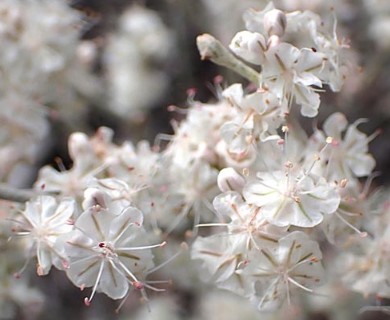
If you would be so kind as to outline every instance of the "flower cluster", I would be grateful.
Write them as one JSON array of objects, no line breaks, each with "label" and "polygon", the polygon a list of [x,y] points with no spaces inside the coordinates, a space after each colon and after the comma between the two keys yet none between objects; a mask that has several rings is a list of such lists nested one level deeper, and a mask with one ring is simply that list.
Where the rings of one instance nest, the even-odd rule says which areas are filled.
[{"label": "flower cluster", "polygon": [[[330,242],[339,246],[360,241],[369,247],[368,227],[365,223],[372,211],[366,201],[367,189],[361,190],[359,178],[370,176],[376,163],[368,151],[368,144],[376,134],[368,137],[358,129],[361,119],[350,126],[342,113],[331,114],[323,124],[323,129],[315,128],[312,136],[307,136],[290,111],[294,105],[300,106],[302,116],[313,117],[317,115],[320,102],[319,89],[326,85],[335,91],[340,89],[346,74],[342,51],[345,46],[337,40],[334,32],[327,32],[321,24],[319,17],[310,12],[297,12],[285,13],[277,9],[271,3],[262,11],[249,11],[243,16],[248,30],[240,32],[233,38],[229,48],[243,60],[261,67],[256,91],[245,92],[240,84],[234,84],[223,91],[222,95],[231,106],[233,116],[220,127],[220,135],[229,155],[240,160],[240,164],[227,162],[218,175],[218,184],[222,193],[214,199],[213,206],[219,222],[199,225],[213,227],[212,236],[196,238],[193,246],[192,259],[201,260],[205,281],[213,281],[217,286],[249,298],[256,303],[260,310],[275,310],[299,296],[294,292],[316,293],[316,289],[324,282],[324,271],[321,265],[322,254],[318,242],[323,232]],[[205,49],[213,43],[212,38],[203,36],[197,40],[202,56],[227,66],[226,61],[222,62],[220,49]],[[253,80],[253,71],[250,75],[241,65],[239,72]],[[343,264],[344,271],[349,268]]]},{"label": "flower cluster", "polygon": [[130,288],[139,289],[146,300],[145,288],[159,290],[147,284],[146,278],[154,267],[152,248],[165,246],[165,242],[154,245],[142,245],[149,241],[143,225],[143,213],[131,204],[125,205],[99,188],[89,188],[85,190],[82,205],[82,213],[78,214],[75,200],[64,198],[59,204],[53,196],[41,196],[28,202],[19,217],[15,219],[14,235],[22,237],[26,244],[27,248],[28,259],[20,272],[16,274],[18,278],[31,258],[37,257],[37,274],[41,276],[49,273],[52,265],[61,270],[65,271],[68,277],[74,284],[82,289],[86,287],[93,287],[91,296],[85,299],[85,304],[89,306],[96,291],[104,293],[114,299],[125,298]]},{"label": "flower cluster", "polygon": [[[101,126],[92,137],[82,132],[73,132],[68,139],[68,150],[72,165],[68,170],[58,158],[58,170],[48,164],[40,169],[28,200],[21,206],[0,207],[12,225],[8,233],[2,230],[0,236],[25,251],[26,261],[15,275],[18,279],[31,260],[36,261],[36,273],[41,276],[48,275],[53,266],[64,272],[75,287],[92,289],[83,302],[89,307],[98,291],[113,299],[126,299],[135,289],[148,302],[147,290],[164,291],[154,285],[167,281],[151,279],[151,275],[182,253],[177,243],[190,242],[191,251],[173,262],[171,275],[181,288],[203,295],[198,279],[254,304],[260,312],[288,311],[291,306],[300,306],[302,295],[321,296],[321,289],[330,274],[340,277],[345,286],[364,294],[390,298],[389,200],[370,192],[376,163],[367,146],[378,135],[378,131],[369,136],[361,130],[364,118],[349,124],[346,115],[335,111],[308,132],[300,125],[299,117],[314,118],[320,113],[321,93],[327,90],[340,91],[348,73],[347,45],[336,36],[336,20],[329,26],[311,11],[283,12],[270,3],[261,11],[250,9],[244,15],[246,30],[238,32],[229,43],[230,51],[209,34],[199,36],[197,41],[201,57],[230,68],[251,82],[247,87],[241,83],[227,85],[217,76],[215,83],[217,101],[208,103],[196,101],[190,90],[187,110],[172,105],[167,109],[184,115],[183,121],[172,121],[173,134],[157,134],[155,146],[143,140],[136,145],[129,141],[116,143],[113,130]],[[44,34],[38,37],[43,27],[62,32],[79,19],[74,12],[59,1],[28,1],[31,13],[38,2],[63,16],[31,23],[19,0],[12,11],[10,0],[0,4],[0,13],[11,22],[0,26],[0,37],[5,37],[10,45],[0,55],[0,65],[17,70],[13,77],[5,77],[0,84],[3,99],[11,99],[18,108],[1,108],[0,153],[6,155],[9,143],[27,146],[21,152],[30,152],[28,147],[48,131],[46,112],[42,105],[54,103],[51,90],[65,89],[65,96],[75,97],[71,76],[78,63],[73,64],[74,50],[78,43],[79,32],[65,33],[63,38]],[[105,57],[110,85],[111,107],[116,115],[132,117],[143,113],[142,109],[154,103],[165,89],[167,79],[162,72],[150,73],[148,60],[161,62],[168,57],[171,47],[171,35],[154,13],[134,6],[121,17],[119,34],[111,35]],[[223,305],[219,296],[208,293],[210,301],[201,301],[201,314],[207,311],[211,300]],[[175,318],[177,309],[160,307],[165,316]],[[16,84],[36,78],[34,86],[19,88]],[[19,157],[5,157],[11,167]],[[33,49],[37,59],[25,54]],[[140,79],[146,79],[150,84],[146,88]],[[135,72],[129,75],[124,65]],[[0,162],[0,169],[9,172]],[[6,176],[0,170],[0,179]],[[120,51],[123,57],[114,56]]]}]

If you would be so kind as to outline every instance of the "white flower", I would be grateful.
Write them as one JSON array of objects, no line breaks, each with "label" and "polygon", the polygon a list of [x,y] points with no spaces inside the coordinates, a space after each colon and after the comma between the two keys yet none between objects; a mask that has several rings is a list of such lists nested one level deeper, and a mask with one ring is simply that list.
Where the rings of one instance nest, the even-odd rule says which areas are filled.
[{"label": "white flower", "polygon": [[205,282],[214,282],[217,286],[234,292],[240,295],[248,296],[251,292],[248,292],[249,286],[244,277],[237,273],[237,270],[244,267],[246,263],[246,258],[244,254],[242,254],[243,250],[238,246],[234,245],[233,237],[229,237],[226,233],[219,236],[217,235],[205,238],[203,237],[198,237],[193,244],[191,254],[192,259],[198,259],[202,260],[202,273],[201,280]]},{"label": "white flower", "polygon": [[217,215],[223,219],[227,217],[230,221],[226,225],[228,232],[232,238],[231,242],[236,244],[234,246],[241,246],[244,252],[253,248],[269,247],[275,244],[280,237],[284,234],[284,230],[271,225],[267,221],[262,214],[260,208],[246,203],[242,197],[242,196],[235,192],[227,192],[216,197],[213,202]]},{"label": "white flower", "polygon": [[249,203],[261,207],[261,213],[269,222],[278,226],[286,226],[291,225],[303,227],[312,227],[322,222],[323,218],[323,214],[330,214],[335,212],[339,205],[340,201],[340,197],[336,189],[326,182],[324,178],[309,174],[277,171],[275,172],[259,172],[257,175],[258,179],[247,184],[244,188],[243,192],[245,200]]},{"label": "white flower", "polygon": [[301,105],[301,115],[308,117],[313,117],[317,115],[320,102],[319,96],[311,86],[322,87],[322,83],[318,76],[320,70],[323,64],[323,55],[306,48],[299,49],[287,43],[281,43],[267,50],[266,57],[266,63],[264,64],[263,77],[264,81],[272,90],[285,104],[288,113],[293,97],[297,104]]},{"label": "white flower", "polygon": [[138,246],[146,240],[146,234],[142,227],[143,217],[142,213],[136,208],[129,206],[119,213],[112,212],[109,203],[106,208],[97,203],[82,213],[75,223],[75,230],[66,237],[67,252],[71,262],[67,274],[71,281],[80,288],[94,286],[90,298],[85,298],[85,304],[89,305],[96,291],[104,293],[114,299],[121,299],[127,294],[130,284],[141,291],[145,285],[142,281],[149,269],[153,267],[153,256],[150,249],[156,246]]},{"label": "white flower", "polygon": [[279,127],[283,120],[284,116],[282,112],[280,100],[271,92],[267,90],[260,90],[251,94],[245,95],[241,84],[235,84],[224,90],[223,95],[232,105],[237,112],[235,117],[230,121],[225,122],[221,128],[221,135],[224,140],[229,146],[229,153],[241,154],[246,153],[253,143],[260,138],[261,141],[274,140],[279,138],[275,131]]},{"label": "white flower", "polygon": [[241,31],[236,34],[230,43],[229,47],[236,55],[245,60],[251,63],[259,65],[263,64],[265,57],[265,52],[267,49],[267,43],[265,38],[262,34],[255,32],[245,31]]},{"label": "white flower", "polygon": [[389,248],[390,242],[390,228],[388,227],[384,234],[373,239],[366,238],[362,240],[361,246],[363,250],[363,254],[358,255],[350,253],[342,258],[342,268],[348,272],[343,274],[343,281],[352,289],[365,295],[374,294],[380,297],[390,298],[390,252]]},{"label": "white flower", "polygon": [[296,231],[280,239],[277,248],[273,250],[265,249],[261,249],[260,252],[254,251],[250,258],[248,265],[240,272],[242,276],[250,277],[253,286],[256,293],[252,298],[257,304],[259,310],[265,310],[272,311],[278,308],[287,300],[290,305],[293,291],[300,290],[312,293],[314,288],[320,285],[323,280],[323,269],[320,262],[322,255],[317,242],[310,240],[308,236],[302,232]]},{"label": "white flower", "polygon": [[39,196],[39,197],[26,203],[26,208],[21,213],[23,217],[18,234],[28,237],[30,247],[29,250],[35,249],[38,262],[37,269],[38,275],[45,275],[49,273],[52,265],[54,265],[58,268],[61,269],[67,266],[67,256],[66,256],[63,243],[59,237],[71,231],[73,227],[68,223],[75,211],[75,204],[74,200],[66,199],[58,203],[54,197],[48,196]]},{"label": "white flower", "polygon": [[327,157],[329,170],[332,175],[344,178],[357,177],[363,177],[369,175],[375,167],[375,161],[371,154],[368,153],[368,144],[376,135],[371,136],[369,137],[357,129],[357,126],[364,121],[360,120],[349,126],[346,117],[341,113],[335,113],[328,117],[323,126],[324,131],[329,138],[330,136],[330,144]]}]

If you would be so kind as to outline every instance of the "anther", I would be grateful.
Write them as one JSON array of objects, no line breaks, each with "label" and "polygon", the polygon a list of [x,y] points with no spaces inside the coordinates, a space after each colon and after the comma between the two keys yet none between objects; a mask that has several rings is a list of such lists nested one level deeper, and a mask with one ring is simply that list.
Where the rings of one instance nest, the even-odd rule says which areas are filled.
[{"label": "anther", "polygon": [[43,276],[44,275],[44,271],[41,265],[38,264],[37,267],[37,275],[39,276]]},{"label": "anther", "polygon": [[85,297],[84,299],[84,303],[88,308],[91,304],[91,302],[88,297]]},{"label": "anther", "polygon": [[293,163],[291,161],[287,161],[284,165],[285,167],[289,169],[293,168]]},{"label": "anther", "polygon": [[143,283],[138,281],[134,281],[133,283],[132,281],[132,284],[136,289],[141,290],[144,288],[144,284]]},{"label": "anther", "polygon": [[223,83],[224,79],[222,75],[218,75],[214,77],[213,81],[215,85],[219,85]]},{"label": "anther", "polygon": [[341,180],[339,185],[340,185],[341,188],[345,188],[347,184],[348,180],[344,178],[344,179]]},{"label": "anther", "polygon": [[301,203],[301,199],[297,196],[292,196],[291,198],[297,203]]}]

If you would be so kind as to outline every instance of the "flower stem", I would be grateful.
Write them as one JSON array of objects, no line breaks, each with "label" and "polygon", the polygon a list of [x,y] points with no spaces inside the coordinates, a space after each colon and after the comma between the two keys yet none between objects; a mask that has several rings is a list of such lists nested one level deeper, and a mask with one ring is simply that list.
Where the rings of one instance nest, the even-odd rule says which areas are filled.
[{"label": "flower stem", "polygon": [[221,42],[209,34],[204,34],[197,37],[197,44],[202,60],[209,60],[213,62],[218,65],[226,67],[234,71],[250,81],[257,85],[259,84],[260,74],[256,71],[250,67],[245,64],[237,58],[228,50],[223,46]]}]

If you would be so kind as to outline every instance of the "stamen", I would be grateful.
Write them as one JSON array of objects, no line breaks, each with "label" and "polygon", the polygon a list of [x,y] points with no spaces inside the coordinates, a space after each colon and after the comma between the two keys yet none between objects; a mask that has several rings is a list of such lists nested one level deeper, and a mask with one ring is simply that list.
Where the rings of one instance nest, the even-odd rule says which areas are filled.
[{"label": "stamen", "polygon": [[350,223],[336,211],[335,214],[337,217],[349,227],[357,233],[359,234],[359,236],[363,238],[367,236],[368,235],[367,232],[363,232],[358,229]]},{"label": "stamen", "polygon": [[294,280],[293,278],[289,277],[288,276],[288,281],[295,285],[296,286],[304,290],[305,291],[312,293],[314,292],[313,290],[306,287]]},{"label": "stamen", "polygon": [[300,261],[292,266],[292,267],[287,270],[287,273],[291,273],[293,270],[302,265],[308,263],[312,262],[316,262],[320,261],[316,258],[314,257],[310,257],[312,258],[305,259],[301,261]]},{"label": "stamen", "polygon": [[208,223],[206,224],[199,224],[195,226],[195,228],[204,227],[216,227],[223,226],[225,227],[229,225],[226,223]]},{"label": "stamen", "polygon": [[[165,246],[167,242],[166,241],[162,241],[164,242],[158,244],[146,246],[132,247],[120,247],[116,248],[116,251],[132,251],[143,250],[150,249],[154,248],[161,247]],[[99,245],[100,247],[100,244]]]},{"label": "stamen", "polygon": [[62,159],[59,157],[55,157],[54,160],[56,163],[61,173],[62,172],[66,172],[67,170],[64,164]]},{"label": "stamen", "polygon": [[188,250],[188,246],[187,243],[183,242],[182,242],[180,246],[180,250],[177,252],[171,257],[157,266],[149,270],[148,269],[147,275],[148,275],[164,267],[179,256],[181,254],[185,251]]},{"label": "stamen", "polygon": [[143,288],[147,288],[153,291],[158,292],[164,292],[167,290],[162,288],[157,288],[148,284],[149,283],[145,282],[142,285],[144,286],[140,289],[142,290]]},{"label": "stamen", "polygon": [[97,287],[99,283],[103,272],[104,266],[105,261],[103,259],[100,264],[99,270],[96,281],[93,288],[90,298],[85,297],[84,299],[84,303],[86,306],[90,306],[92,300],[94,296],[97,289]]},{"label": "stamen", "polygon": [[129,298],[130,293],[130,291],[122,300],[119,305],[115,310],[115,313],[119,313],[120,310],[123,306],[127,300],[128,296]]},{"label": "stamen", "polygon": [[366,198],[368,194],[372,183],[374,179],[380,176],[380,172],[373,172],[367,179],[364,185],[362,193],[360,194],[360,198],[364,199]]},{"label": "stamen", "polygon": [[174,105],[171,105],[167,107],[168,112],[177,112],[178,114],[187,115],[189,111],[189,109],[185,108],[181,108]]},{"label": "stamen", "polygon": [[[291,299],[290,295],[289,282],[287,281],[285,282],[287,289],[286,288],[287,296],[287,300],[289,307],[291,304]],[[289,276],[288,279],[289,280],[290,280]]]},{"label": "stamen", "polygon": [[259,304],[260,309],[261,308],[265,301],[267,297],[268,293],[280,280],[280,279],[278,276],[267,288],[265,291],[265,292]]},{"label": "stamen", "polygon": [[[123,263],[120,259],[117,259],[117,263],[120,265],[127,275],[129,275],[134,281],[135,282],[139,282],[137,278],[134,275]],[[116,266],[112,261],[113,260],[109,260],[109,261],[114,268],[115,269],[120,272]]]},{"label": "stamen", "polygon": [[169,235],[179,224],[184,218],[185,217],[186,217],[189,212],[191,208],[191,206],[192,205],[188,204],[182,209],[182,211],[174,220],[170,227],[167,231],[167,235]]},{"label": "stamen", "polygon": [[378,129],[374,132],[369,136],[368,136],[366,140],[367,144],[374,140],[375,138],[381,134],[382,134],[383,130],[382,129]]},{"label": "stamen", "polygon": [[339,208],[336,210],[340,213],[346,216],[351,217],[356,217],[360,218],[364,215],[363,214],[362,212],[350,212],[343,209],[339,207]]}]

